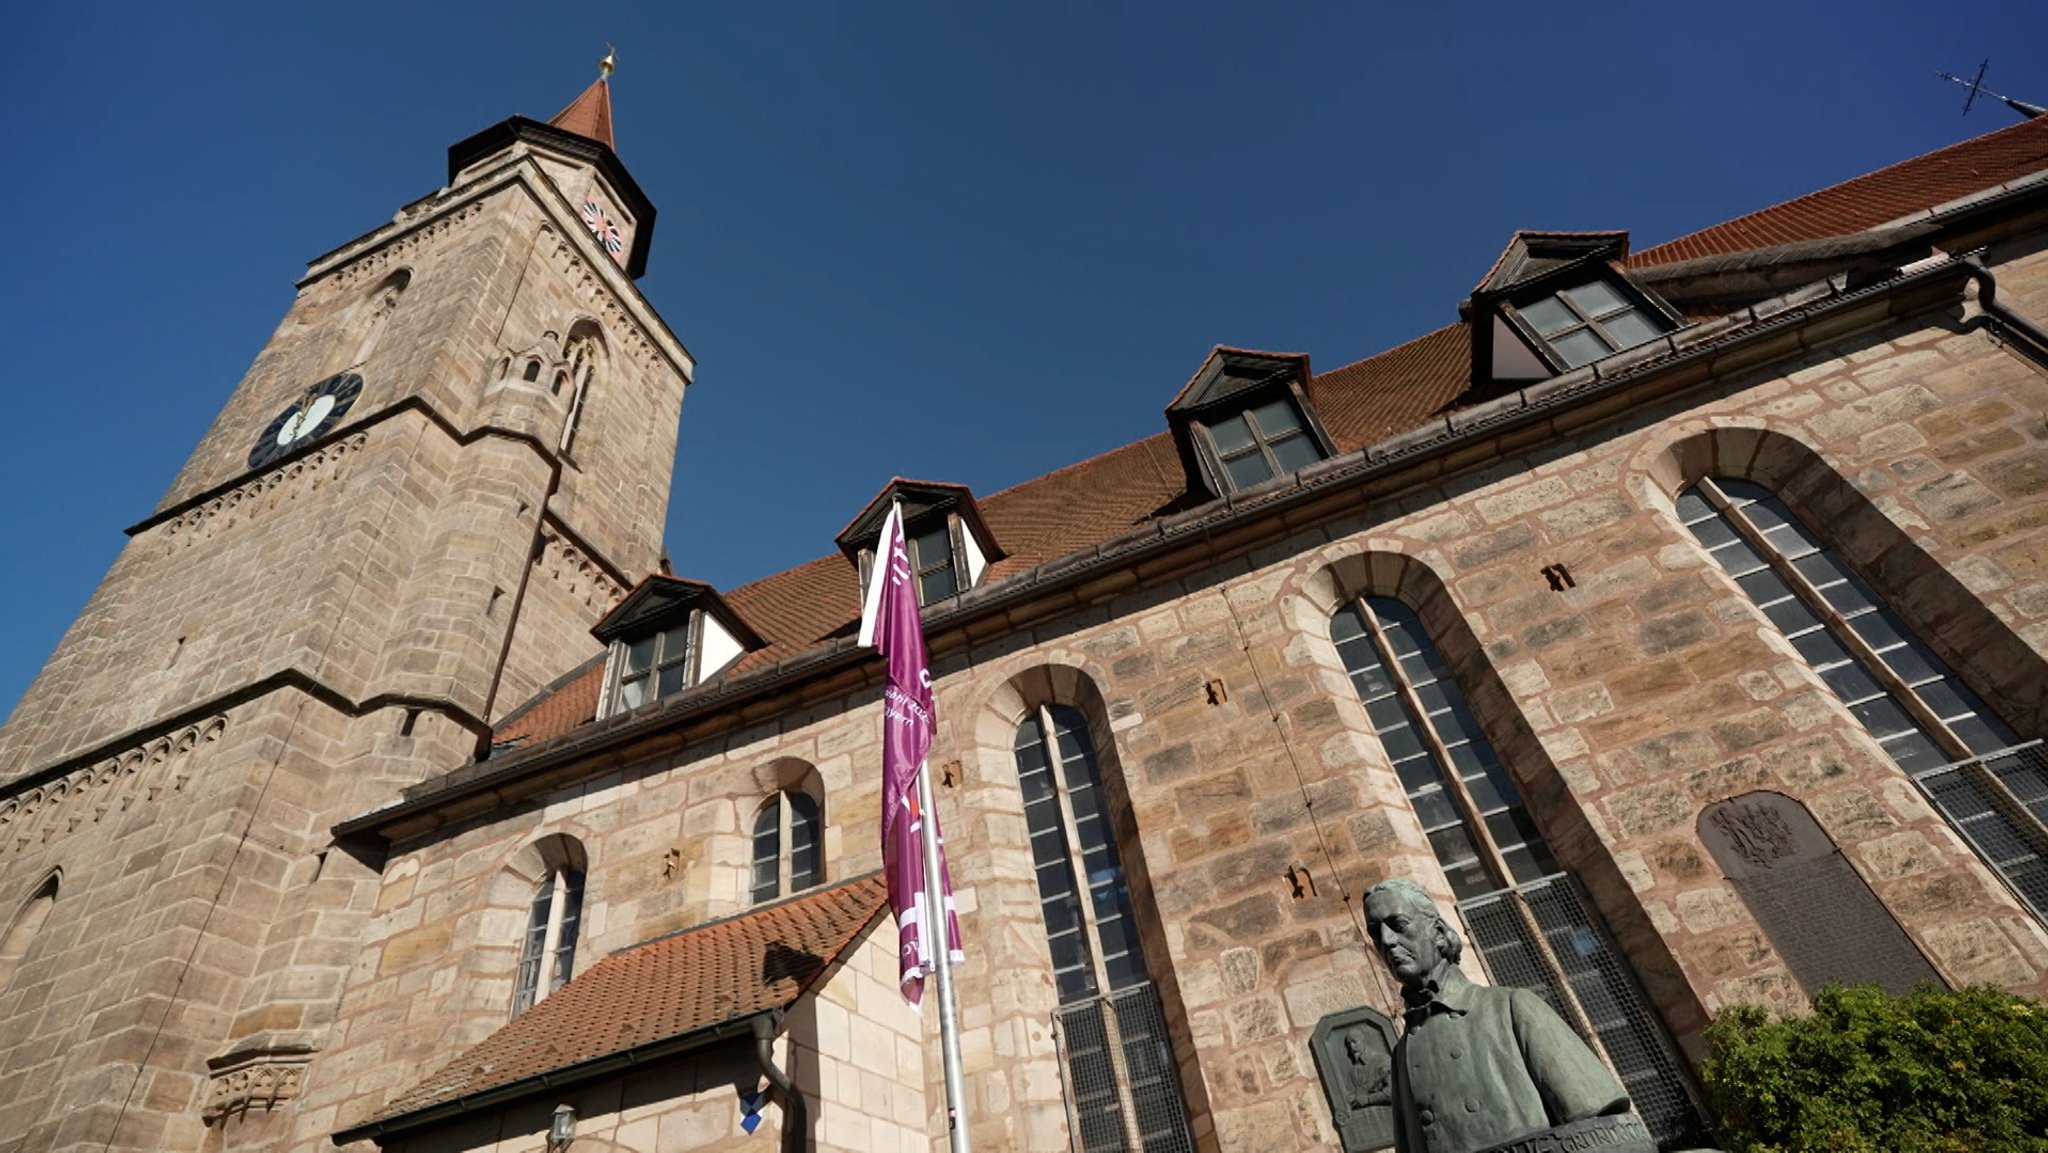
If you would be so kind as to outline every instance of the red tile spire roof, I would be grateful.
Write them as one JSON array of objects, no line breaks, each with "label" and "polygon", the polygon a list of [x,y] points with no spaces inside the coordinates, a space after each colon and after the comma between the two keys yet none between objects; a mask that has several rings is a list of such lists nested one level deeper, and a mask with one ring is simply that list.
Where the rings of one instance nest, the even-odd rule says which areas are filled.
[{"label": "red tile spire roof", "polygon": [[607,78],[601,76],[587,87],[582,94],[549,121],[551,125],[598,142],[616,151],[611,100]]}]

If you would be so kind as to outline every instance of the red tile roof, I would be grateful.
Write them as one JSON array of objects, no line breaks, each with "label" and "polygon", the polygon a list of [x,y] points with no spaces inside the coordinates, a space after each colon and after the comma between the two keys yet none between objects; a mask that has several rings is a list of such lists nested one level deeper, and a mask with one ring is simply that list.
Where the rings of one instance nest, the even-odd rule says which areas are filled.
[{"label": "red tile roof", "polygon": [[1712,255],[1722,255],[1775,245],[1843,236],[1871,228],[2048,167],[2048,117],[2041,117],[1962,142],[1635,253],[1628,264],[1641,267]]},{"label": "red tile roof", "polygon": [[616,151],[613,129],[612,108],[608,82],[601,78],[595,81],[564,109],[549,121],[551,125],[599,142]]},{"label": "red tile roof", "polygon": [[[1636,267],[1858,232],[2048,167],[2048,116],[1999,130],[1631,255],[1627,264]],[[1162,432],[991,495],[978,502],[985,521],[1008,555],[984,579],[997,580],[1104,541],[1171,510],[1184,497],[1185,475],[1169,433]],[[1467,325],[1459,321],[1364,360],[1320,374],[1309,383],[1318,414],[1340,451],[1353,451],[1418,426],[1428,418],[1482,397],[1469,396],[1470,342]],[[829,639],[852,633],[860,611],[855,568],[843,556],[828,556],[730,591],[725,600],[769,643],[733,666],[740,671],[787,658]],[[594,711],[596,685],[577,682],[563,693],[587,693],[552,716],[558,721]],[[521,730],[535,740],[565,732],[570,725],[548,727],[534,721]]]},{"label": "red tile roof", "polygon": [[373,1125],[508,1087],[543,1074],[561,1074],[589,1061],[678,1039],[766,1010],[789,1007],[814,985],[888,905],[882,877],[876,873],[622,950],[604,958],[544,1000],[397,1098],[367,1124]]},{"label": "red tile roof", "polygon": [[545,689],[533,699],[499,721],[491,738],[495,746],[512,742],[535,743],[563,733],[595,719],[605,664],[601,654]]}]

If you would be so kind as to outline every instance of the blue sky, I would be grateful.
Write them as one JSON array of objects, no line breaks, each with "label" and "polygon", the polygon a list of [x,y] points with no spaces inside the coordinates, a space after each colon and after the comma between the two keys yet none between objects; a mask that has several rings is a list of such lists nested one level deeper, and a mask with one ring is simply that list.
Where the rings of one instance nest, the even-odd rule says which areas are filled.
[{"label": "blue sky", "polygon": [[607,39],[621,50],[615,96],[620,154],[662,213],[643,290],[701,361],[685,410],[668,534],[680,573],[729,587],[832,551],[832,536],[894,473],[965,483],[983,495],[1163,428],[1162,408],[1214,343],[1308,352],[1325,371],[1443,325],[1515,228],[1626,228],[1645,246],[2013,121],[1997,104],[1959,117],[1962,92],[1931,77],[1992,57],[1989,86],[2048,103],[2048,57],[2018,49],[2048,42],[2048,4],[1858,1],[1752,7],[1626,3],[960,4],[902,0],[886,4],[674,4],[16,5],[0,71],[14,176],[0,183],[0,303],[11,318],[9,419],[0,424],[0,702],[11,706],[219,408],[286,309],[305,261],[368,230],[443,181],[446,145],[511,114],[549,117],[585,86]]}]

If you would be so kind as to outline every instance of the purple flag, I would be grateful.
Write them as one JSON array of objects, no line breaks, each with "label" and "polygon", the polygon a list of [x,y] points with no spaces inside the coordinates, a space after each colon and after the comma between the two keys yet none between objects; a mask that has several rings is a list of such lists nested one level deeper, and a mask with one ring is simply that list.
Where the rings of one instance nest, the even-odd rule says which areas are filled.
[{"label": "purple flag", "polygon": [[[925,926],[927,903],[921,819],[930,819],[938,838],[937,815],[919,813],[916,775],[923,770],[934,730],[934,706],[913,570],[908,559],[900,507],[891,508],[880,535],[863,614],[859,643],[874,646],[887,662],[883,740],[882,850],[887,890],[899,929],[899,953],[902,994],[909,1005],[920,1006],[925,974],[933,968],[932,939]],[[951,960],[964,959],[942,841],[940,837],[940,882]]]}]

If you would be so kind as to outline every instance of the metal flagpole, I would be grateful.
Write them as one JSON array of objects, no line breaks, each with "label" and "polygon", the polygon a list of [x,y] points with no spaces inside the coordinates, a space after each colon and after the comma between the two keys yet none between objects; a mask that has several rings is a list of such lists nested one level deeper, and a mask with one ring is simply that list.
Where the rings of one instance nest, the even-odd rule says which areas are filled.
[{"label": "metal flagpole", "polygon": [[948,1108],[949,1146],[951,1153],[969,1153],[971,1147],[966,1120],[964,1082],[958,1037],[957,1009],[952,988],[950,922],[945,907],[935,806],[928,763],[921,763],[916,777],[924,864],[926,908],[923,912],[926,940],[934,942],[933,950],[939,1006],[943,1065]]}]

